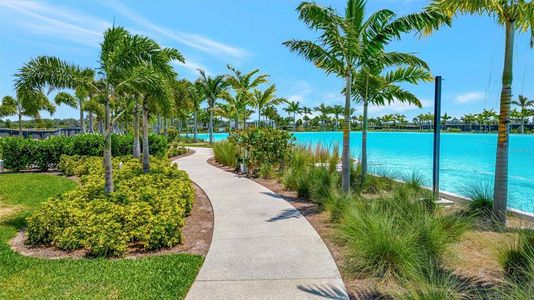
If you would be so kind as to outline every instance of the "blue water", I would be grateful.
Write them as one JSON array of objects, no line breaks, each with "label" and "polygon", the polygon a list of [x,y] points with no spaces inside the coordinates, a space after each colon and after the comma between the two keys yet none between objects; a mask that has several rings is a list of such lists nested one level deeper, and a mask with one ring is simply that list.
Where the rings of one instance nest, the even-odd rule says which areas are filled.
[{"label": "blue water", "polygon": [[[446,191],[458,194],[464,194],[468,185],[475,180],[481,180],[492,184],[494,174],[497,134],[478,134],[442,133],[441,139],[440,189]],[[415,171],[424,174],[427,186],[431,185],[432,167],[432,149],[433,137],[432,133],[378,132],[370,132],[368,136],[368,158],[371,171],[381,172],[381,170],[400,177],[404,174],[410,174]],[[509,194],[508,207],[534,213],[534,135],[511,135],[510,139],[509,160]],[[294,134],[298,143],[315,145],[320,144],[325,145],[342,144],[342,132],[307,132]],[[361,146],[361,132],[352,132],[351,137],[351,151],[355,157],[359,157]],[[217,133],[214,137],[216,141],[222,140],[227,137],[227,133]],[[208,140],[207,134],[201,134],[200,138]]]}]

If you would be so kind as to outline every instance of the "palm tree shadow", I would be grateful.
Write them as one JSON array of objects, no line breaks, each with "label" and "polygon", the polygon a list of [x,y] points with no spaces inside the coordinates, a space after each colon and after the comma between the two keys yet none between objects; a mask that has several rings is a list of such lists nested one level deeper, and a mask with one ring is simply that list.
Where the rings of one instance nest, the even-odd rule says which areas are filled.
[{"label": "palm tree shadow", "polygon": [[346,292],[342,289],[336,286],[328,284],[311,284],[307,285],[298,285],[297,287],[298,289],[307,293],[327,299],[348,300],[349,298]]},{"label": "palm tree shadow", "polygon": [[288,208],[290,209],[284,209],[281,213],[276,216],[272,217],[266,221],[268,222],[272,222],[284,220],[293,218],[297,218],[298,219],[302,217],[302,215],[297,209],[293,208]]}]

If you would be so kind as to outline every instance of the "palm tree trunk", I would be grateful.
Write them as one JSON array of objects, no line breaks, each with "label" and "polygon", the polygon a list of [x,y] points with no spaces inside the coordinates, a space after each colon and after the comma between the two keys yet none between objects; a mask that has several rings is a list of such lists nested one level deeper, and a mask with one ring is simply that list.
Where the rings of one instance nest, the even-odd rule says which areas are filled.
[{"label": "palm tree trunk", "polygon": [[365,183],[368,170],[367,151],[367,144],[368,122],[368,103],[367,99],[364,99],[363,123],[362,126],[362,145],[361,166],[362,170],[361,171],[361,181],[360,183],[362,187]]},{"label": "palm tree trunk", "polygon": [[80,131],[81,133],[85,133],[84,119],[84,115],[82,107],[82,101],[79,101],[79,105],[80,109],[79,114],[80,112]]},{"label": "palm tree trunk", "polygon": [[524,123],[525,119],[522,115],[521,120],[521,134],[524,134]]},{"label": "palm tree trunk", "polygon": [[[169,137],[168,136],[168,126],[167,121],[168,121],[166,117],[164,117],[163,120],[163,129],[165,138]],[[186,128],[186,133],[187,131],[187,126]]]},{"label": "palm tree trunk", "polygon": [[213,109],[212,105],[209,110],[209,144],[213,144]]},{"label": "palm tree trunk", "polygon": [[88,118],[88,130],[90,134],[94,133],[93,122],[93,114],[90,112],[89,111]]},{"label": "palm tree trunk", "polygon": [[19,113],[18,116],[19,133],[20,138],[21,137],[23,136],[22,127],[22,114]]},{"label": "palm tree trunk", "polygon": [[261,108],[262,107],[258,106],[258,116],[257,127],[261,126],[260,125],[261,117]]},{"label": "palm tree trunk", "polygon": [[134,109],[134,124],[133,128],[134,132],[133,151],[133,156],[137,158],[141,157],[140,141],[139,130],[139,110],[137,104]]},{"label": "palm tree trunk", "polygon": [[104,127],[105,126],[103,133],[104,135],[104,147],[103,160],[105,172],[105,193],[110,193],[114,191],[112,169],[112,164],[111,141],[112,127],[110,107],[109,98],[105,105]]},{"label": "palm tree trunk", "polygon": [[501,94],[499,122],[495,173],[493,207],[493,212],[496,217],[498,222],[502,224],[506,223],[507,196],[508,188],[508,159],[509,137],[510,112],[513,76],[513,61],[514,39],[514,21],[506,21],[506,36],[505,57],[502,81],[502,90]]},{"label": "palm tree trunk", "polygon": [[198,131],[197,118],[197,111],[195,108],[194,115],[194,131],[193,138],[194,142],[197,142]]},{"label": "palm tree trunk", "polygon": [[343,139],[342,162],[342,187],[345,192],[350,191],[350,143],[350,117],[351,111],[350,106],[351,102],[351,70],[349,67],[346,77],[346,84],[345,107],[344,116]]},{"label": "palm tree trunk", "polygon": [[144,104],[143,107],[142,118],[143,146],[142,145],[143,151],[143,172],[146,173],[150,172],[150,161],[148,132],[148,109],[146,104]]},{"label": "palm tree trunk", "polygon": [[296,132],[296,113],[294,113],[294,118],[293,131]]}]

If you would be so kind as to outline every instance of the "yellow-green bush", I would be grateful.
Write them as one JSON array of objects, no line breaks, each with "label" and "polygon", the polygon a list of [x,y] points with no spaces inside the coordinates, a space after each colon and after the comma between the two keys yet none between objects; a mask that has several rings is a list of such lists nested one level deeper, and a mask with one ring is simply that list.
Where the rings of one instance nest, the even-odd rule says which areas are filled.
[{"label": "yellow-green bush", "polygon": [[152,159],[152,171],[146,174],[142,173],[142,163],[133,157],[122,160],[114,159],[115,192],[105,195],[102,163],[101,159],[92,157],[78,158],[78,163],[74,157],[63,157],[62,160],[65,173],[81,176],[81,185],[75,190],[50,199],[28,219],[28,243],[35,245],[52,245],[64,250],[88,249],[91,256],[123,256],[129,244],[133,242],[139,243],[146,249],[156,249],[174,246],[182,241],[181,229],[184,225],[184,218],[190,214],[194,199],[194,192],[187,174],[169,163],[166,159]]}]

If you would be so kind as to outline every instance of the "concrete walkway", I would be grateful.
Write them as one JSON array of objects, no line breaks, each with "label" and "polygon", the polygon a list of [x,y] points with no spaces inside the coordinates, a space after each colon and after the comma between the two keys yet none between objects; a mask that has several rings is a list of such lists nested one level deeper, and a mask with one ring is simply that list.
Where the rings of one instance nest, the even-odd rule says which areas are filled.
[{"label": "concrete walkway", "polygon": [[213,206],[215,223],[212,243],[204,263],[187,297],[192,300],[211,299],[221,300],[234,299],[348,299],[343,283],[335,263],[329,251],[315,230],[301,214],[289,203],[264,187],[252,181],[221,170],[208,164],[207,160],[212,156],[212,150],[204,148],[193,148],[197,153],[177,160],[179,167],[187,172],[192,180],[206,192]]}]

